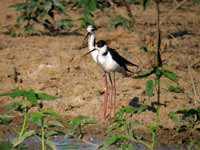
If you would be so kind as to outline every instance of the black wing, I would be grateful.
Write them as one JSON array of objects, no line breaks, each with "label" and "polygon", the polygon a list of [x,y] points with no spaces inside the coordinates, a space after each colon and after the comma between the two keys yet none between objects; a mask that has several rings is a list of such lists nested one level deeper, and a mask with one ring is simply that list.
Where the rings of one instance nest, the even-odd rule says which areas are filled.
[{"label": "black wing", "polygon": [[138,65],[131,62],[127,60],[121,56],[120,56],[118,52],[111,48],[108,48],[109,52],[110,52],[112,57],[119,65],[124,67],[127,68],[126,65],[129,65],[138,67]]}]

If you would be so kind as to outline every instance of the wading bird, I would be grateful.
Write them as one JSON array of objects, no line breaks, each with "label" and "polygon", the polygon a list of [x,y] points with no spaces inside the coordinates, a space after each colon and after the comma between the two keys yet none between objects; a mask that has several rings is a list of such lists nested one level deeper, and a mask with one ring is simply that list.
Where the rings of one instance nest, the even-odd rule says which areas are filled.
[{"label": "wading bird", "polygon": [[[94,50],[96,46],[96,35],[95,33],[97,29],[94,25],[89,25],[87,28],[87,32],[88,32],[85,39],[88,38],[88,46],[89,52],[84,55],[84,56],[89,54],[90,53],[94,61],[98,64],[97,59],[98,52],[96,49],[94,52]],[[103,105],[104,107],[103,112],[103,116],[104,120],[106,118],[107,110],[107,104],[109,95],[108,90],[108,86],[107,77],[105,73],[104,74],[103,76],[105,84],[104,99]]]},{"label": "wading bird", "polygon": [[[96,61],[101,67],[104,71],[105,82],[104,109],[104,113],[103,115],[105,120],[107,111],[108,103],[108,99],[109,93],[108,86],[107,77],[108,75],[110,82],[111,86],[111,90],[110,111],[110,116],[112,116],[112,110],[114,107],[114,113],[115,111],[115,105],[116,91],[115,76],[115,72],[117,72],[127,75],[127,72],[134,73],[128,69],[127,66],[128,65],[137,67],[139,66],[127,60],[120,55],[119,54],[116,50],[113,49],[108,47],[106,42],[102,40],[100,40],[95,44],[95,48],[89,51],[86,55],[90,53],[98,52],[96,58],[95,56]],[[113,81],[111,74],[113,71]],[[114,95],[114,100],[113,98]]]}]

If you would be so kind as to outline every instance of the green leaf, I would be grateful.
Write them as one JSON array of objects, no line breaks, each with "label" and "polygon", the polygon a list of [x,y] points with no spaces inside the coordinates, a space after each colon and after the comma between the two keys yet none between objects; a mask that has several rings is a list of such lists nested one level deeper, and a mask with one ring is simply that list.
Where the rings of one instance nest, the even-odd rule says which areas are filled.
[{"label": "green leaf", "polygon": [[123,107],[115,114],[115,118],[117,119],[121,119],[122,118],[124,114],[131,113],[137,113],[146,111],[148,108],[146,105],[140,105],[137,107],[129,106]]},{"label": "green leaf", "polygon": [[37,105],[38,104],[36,96],[36,92],[35,94],[34,90],[30,89],[32,90],[27,91],[25,95],[25,96],[29,102],[31,102],[32,105]]},{"label": "green leaf", "polygon": [[24,27],[24,32],[28,34],[32,34],[33,32],[33,27],[29,25]]},{"label": "green leaf", "polygon": [[8,115],[4,114],[5,115],[0,115],[0,124],[5,125],[11,123],[13,116]]},{"label": "green leaf", "polygon": [[22,16],[17,17],[17,23],[20,24],[24,23],[24,22],[26,18],[24,15],[20,15]]},{"label": "green leaf", "polygon": [[42,120],[44,116],[45,115],[41,112],[33,112],[29,113],[30,116],[30,118],[29,118],[31,122],[39,126],[42,126]]},{"label": "green leaf", "polygon": [[88,15],[83,15],[85,16],[81,17],[80,21],[81,19],[81,26],[84,27],[85,27],[89,24],[94,25],[95,24],[93,18],[89,13]]},{"label": "green leaf", "polygon": [[147,126],[147,127],[151,133],[152,134],[156,133],[159,126],[156,124],[151,124]]},{"label": "green leaf", "polygon": [[145,78],[153,74],[154,72],[155,74],[155,68],[151,68],[150,70],[144,73],[140,74],[134,77],[137,78]]},{"label": "green leaf", "polygon": [[62,19],[64,20],[60,20],[58,24],[58,27],[61,29],[71,29],[73,25],[72,24],[72,20],[70,19]]},{"label": "green leaf", "polygon": [[17,10],[15,11],[20,11],[27,8],[29,5],[27,2],[23,2],[25,3],[20,3],[13,5],[12,5],[9,7],[13,7]]},{"label": "green leaf", "polygon": [[55,143],[54,142],[47,139],[48,140],[45,140],[46,145],[53,150],[56,150],[57,148]]},{"label": "green leaf", "polygon": [[169,70],[165,69],[162,68],[161,71],[164,76],[169,79],[175,82],[177,82],[178,81],[177,76],[175,73]]},{"label": "green leaf", "polygon": [[80,125],[82,121],[83,120],[88,118],[83,116],[82,116],[78,116],[76,117],[71,120],[69,121],[71,122],[69,122],[72,127],[76,127]]},{"label": "green leaf", "polygon": [[117,121],[113,123],[108,127],[107,131],[110,133],[114,130],[116,129],[120,129],[119,128],[124,126],[126,124],[126,120],[122,119],[121,120],[119,119],[117,120],[115,120]]},{"label": "green leaf", "polygon": [[114,144],[119,141],[123,139],[127,139],[127,136],[122,134],[112,134],[112,135],[107,138],[106,137],[105,144],[107,147]]},{"label": "green leaf", "polygon": [[111,18],[110,22],[111,22],[108,27],[112,29],[116,28],[120,25],[125,28],[129,30],[131,30],[131,29],[133,26],[133,22],[127,18],[121,15],[117,15],[113,18]]},{"label": "green leaf", "polygon": [[153,96],[153,92],[154,88],[153,80],[148,80],[146,83],[146,93],[148,97],[152,97]]},{"label": "green leaf", "polygon": [[21,90],[17,89],[15,90],[14,90],[10,92],[0,94],[0,96],[8,96],[14,99],[14,98],[22,96],[25,96],[26,94],[26,90]]},{"label": "green leaf", "polygon": [[48,122],[48,126],[59,127],[64,127],[62,123],[56,120],[49,120]]},{"label": "green leaf", "polygon": [[187,131],[187,126],[185,125],[181,125],[178,129],[178,133],[184,132]]},{"label": "green leaf", "polygon": [[168,91],[176,93],[184,93],[184,89],[179,87],[170,86],[168,89]]},{"label": "green leaf", "polygon": [[30,90],[22,90],[16,89],[16,90],[9,92],[0,94],[0,96],[8,96],[14,99],[14,98],[18,97],[22,97],[20,96],[25,97],[26,97],[27,100],[31,102],[32,105],[36,105],[37,104],[37,100],[35,94],[35,93],[32,89]]},{"label": "green leaf", "polygon": [[200,4],[200,0],[193,0],[193,2]]},{"label": "green leaf", "polygon": [[42,110],[42,113],[45,115],[54,116],[58,116],[60,114],[54,110],[50,108],[48,109]]},{"label": "green leaf", "polygon": [[59,0],[52,0],[55,7],[59,10],[64,13],[65,7]]},{"label": "green leaf", "polygon": [[82,116],[78,116],[76,117],[71,120],[70,120],[69,124],[74,128],[76,128],[80,126],[80,125],[95,124],[96,122],[97,121],[87,118],[89,117]]},{"label": "green leaf", "polygon": [[168,115],[172,121],[174,121],[177,125],[180,121],[179,118],[177,116],[177,112],[170,112]]},{"label": "green leaf", "polygon": [[182,113],[183,114],[182,119],[184,120],[190,117],[194,117],[197,116],[197,120],[199,120],[200,122],[200,110],[199,112],[200,108],[200,107],[198,108],[194,108],[182,110],[178,110],[177,113]]},{"label": "green leaf", "polygon": [[133,149],[133,144],[123,143],[122,143],[120,147],[120,150],[133,150],[134,148]]},{"label": "green leaf", "polygon": [[36,93],[36,95],[37,99],[42,100],[47,100],[48,101],[57,99],[57,97],[49,95],[45,93]]},{"label": "green leaf", "polygon": [[81,6],[83,7],[83,11],[86,13],[92,13],[92,12],[96,11],[97,7],[97,1],[95,0],[78,0],[78,4],[76,5]]},{"label": "green leaf", "polygon": [[17,110],[20,106],[21,107],[22,104],[18,102],[14,102],[10,104],[6,107],[6,112],[9,113],[9,112]]},{"label": "green leaf", "polygon": [[143,8],[146,9],[146,7],[150,1],[151,0],[143,0]]},{"label": "green leaf", "polygon": [[0,149],[3,150],[13,150],[13,146],[12,143],[11,143],[8,141],[1,141],[0,144]]}]

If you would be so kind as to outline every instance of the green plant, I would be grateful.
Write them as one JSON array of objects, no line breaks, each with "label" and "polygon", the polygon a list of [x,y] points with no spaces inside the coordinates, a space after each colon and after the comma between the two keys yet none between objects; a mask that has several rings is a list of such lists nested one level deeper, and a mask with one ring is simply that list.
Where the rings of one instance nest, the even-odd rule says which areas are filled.
[{"label": "green plant", "polygon": [[[10,92],[0,94],[0,96],[7,96],[12,98],[13,100],[9,106],[7,108],[7,113],[11,112],[12,111],[17,111],[21,113],[23,117],[23,121],[21,129],[17,139],[15,141],[14,139],[13,145],[14,147],[18,147],[24,140],[31,136],[35,135],[37,133],[33,130],[29,130],[29,126],[30,120],[35,123],[37,123],[41,122],[41,126],[42,132],[41,136],[42,138],[42,146],[43,150],[44,150],[44,120],[46,116],[55,114],[55,112],[51,110],[41,110],[42,101],[49,101],[54,100],[57,98],[56,97],[48,95],[45,93],[37,93],[33,90],[22,90],[18,89]],[[29,112],[29,111],[32,107],[36,107],[40,110],[37,112]]]},{"label": "green plant", "polygon": [[83,15],[80,19],[81,21],[81,25],[82,27],[86,27],[89,24],[93,24],[94,26],[93,13],[96,11],[98,2],[96,1],[98,0],[77,0],[74,6],[79,8],[82,7],[82,10],[81,11]]},{"label": "green plant", "polygon": [[105,139],[103,146],[105,149],[109,149],[112,145],[117,144],[120,148],[122,150],[132,150],[133,148],[133,143],[139,143],[144,145],[148,148],[149,148],[148,144],[141,140],[140,137],[137,137],[133,129],[135,125],[139,124],[140,123],[136,121],[131,118],[131,117],[133,114],[143,112],[147,110],[148,108],[149,107],[145,105],[141,105],[137,107],[127,106],[128,107],[123,107],[116,113],[110,126],[108,127],[107,132],[107,136]]},{"label": "green plant", "polygon": [[5,114],[4,115],[0,115],[0,124],[5,125],[6,125],[12,122],[12,120],[13,116]]},{"label": "green plant", "polygon": [[9,141],[0,141],[0,149],[3,150],[27,150],[27,148],[26,147],[22,145],[23,146],[13,147],[13,144]]},{"label": "green plant", "polygon": [[[72,25],[70,17],[65,12],[65,8],[64,1],[58,0],[27,0],[27,1],[13,5],[10,7],[14,7],[17,12],[19,12],[19,16],[17,18],[17,24],[23,27],[23,28],[26,33],[30,33],[30,34],[34,32],[34,26],[35,24],[39,24],[41,25],[50,32],[59,31],[63,29],[68,29],[72,27]],[[55,12],[57,12],[65,16],[65,18],[58,21],[58,24],[55,20]]]},{"label": "green plant", "polygon": [[96,10],[100,8],[102,8],[106,6],[104,3],[105,2],[101,2],[97,0],[77,0],[73,7],[81,8],[81,13],[83,14],[81,18],[80,17],[81,25],[82,27],[86,27],[87,25],[92,24],[94,25],[95,24],[93,19],[93,15]]},{"label": "green plant", "polygon": [[51,109],[46,109],[36,112],[31,112],[28,114],[29,118],[29,122],[31,122],[36,125],[40,128],[40,131],[37,133],[36,134],[40,136],[42,150],[45,150],[46,148],[45,144],[46,145],[53,149],[57,149],[56,148],[55,144],[51,141],[49,139],[50,136],[55,135],[60,135],[61,133],[64,134],[63,132],[56,130],[50,129],[52,130],[47,132],[47,131],[50,126],[59,127],[63,127],[62,123],[59,122],[59,121],[51,119],[48,119],[49,116],[58,116],[58,113]]},{"label": "green plant", "polygon": [[112,28],[117,28],[118,26],[122,26],[124,28],[128,29],[130,32],[133,28],[134,24],[134,20],[129,18],[127,18],[119,14],[117,15],[113,18],[111,16],[110,21],[111,22],[108,26],[108,27],[114,29]]},{"label": "green plant", "polygon": [[194,133],[200,131],[200,129],[198,125],[200,124],[200,107],[196,107],[198,108],[182,109],[178,110],[174,112],[170,112],[169,115],[170,118],[176,123],[177,127],[177,132],[179,133],[190,132],[188,133],[189,135],[188,146],[188,150],[191,150],[195,149],[195,144],[199,145],[198,144],[198,140],[199,141],[198,137],[196,137]]},{"label": "green plant", "polygon": [[[161,82],[163,77],[167,78],[172,81],[176,83],[178,82],[178,79],[176,74],[170,70],[169,70],[164,67],[163,68],[163,63],[161,55],[161,47],[160,49],[161,44],[161,40],[160,21],[160,0],[154,0],[154,1],[156,5],[156,9],[157,15],[156,14],[157,26],[157,47],[155,51],[155,63],[148,71],[137,76],[136,78],[147,78],[151,76],[152,75],[154,75],[154,79],[153,80],[151,79],[147,80],[146,85],[146,95],[147,95],[149,99],[154,96],[154,91],[156,91],[156,98],[157,102],[154,104],[158,104],[156,106],[156,111],[155,122],[152,124],[148,126],[148,128],[151,134],[152,140],[151,149],[153,150],[156,144],[157,132],[160,126],[160,109],[161,101],[160,103],[161,86]],[[182,92],[182,90],[174,87],[170,87],[169,90],[169,91],[178,92]],[[150,0],[144,0],[143,3],[143,5],[144,9],[145,9]],[[146,52],[150,51],[145,47],[143,48],[142,49]]]},{"label": "green plant", "polygon": [[69,121],[70,126],[71,124],[72,130],[70,134],[70,135],[75,136],[81,138],[83,138],[84,134],[84,130],[86,127],[87,126],[91,124],[96,124],[96,121],[88,118],[89,117],[79,116],[78,116],[74,118]]}]

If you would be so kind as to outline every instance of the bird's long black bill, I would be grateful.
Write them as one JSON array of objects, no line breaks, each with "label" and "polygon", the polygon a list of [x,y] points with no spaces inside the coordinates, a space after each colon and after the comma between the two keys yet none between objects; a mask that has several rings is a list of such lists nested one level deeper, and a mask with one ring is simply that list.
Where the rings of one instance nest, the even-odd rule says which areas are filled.
[{"label": "bird's long black bill", "polygon": [[92,49],[94,50],[91,50],[82,56],[84,57],[91,53],[92,52],[96,50],[97,49]]},{"label": "bird's long black bill", "polygon": [[90,33],[88,32],[84,38],[84,41],[87,39]]}]

